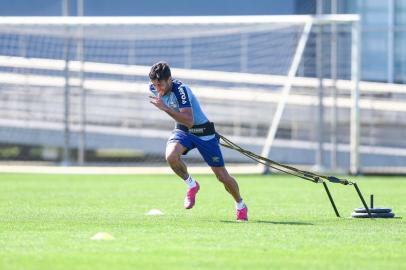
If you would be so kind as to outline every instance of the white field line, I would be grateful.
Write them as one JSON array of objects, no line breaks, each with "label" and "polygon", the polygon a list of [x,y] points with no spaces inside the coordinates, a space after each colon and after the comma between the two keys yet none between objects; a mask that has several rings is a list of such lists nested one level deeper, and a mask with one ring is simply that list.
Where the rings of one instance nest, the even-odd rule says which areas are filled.
[{"label": "white field line", "polygon": [[[83,174],[112,175],[144,174],[157,174],[161,175],[165,174],[173,174],[173,171],[168,166],[162,167],[97,167],[53,166],[41,166],[19,165],[0,165],[0,173],[30,173],[53,174]],[[229,164],[227,167],[228,171],[234,174],[251,174],[253,173],[258,174],[262,171],[255,165],[237,165]],[[213,174],[212,170],[207,166],[189,166],[187,170],[194,174]]]},{"label": "white field line", "polygon": [[[171,175],[173,173],[169,167],[83,167],[51,166],[14,165],[0,165],[0,173],[44,174],[65,174],[72,175],[76,174],[83,175]],[[232,174],[262,174],[263,172],[261,167],[254,165],[227,164],[227,170]],[[397,167],[363,167],[361,172],[369,173],[406,174],[406,166],[401,166]],[[210,168],[206,166],[189,166],[188,169],[192,174],[213,174]],[[309,169],[305,166],[300,166],[301,169]]]}]

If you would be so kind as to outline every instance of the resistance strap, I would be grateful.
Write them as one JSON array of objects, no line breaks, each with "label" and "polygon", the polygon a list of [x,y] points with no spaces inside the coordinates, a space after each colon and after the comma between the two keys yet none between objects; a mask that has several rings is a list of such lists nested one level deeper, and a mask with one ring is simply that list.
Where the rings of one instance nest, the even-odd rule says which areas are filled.
[{"label": "resistance strap", "polygon": [[272,159],[265,158],[245,149],[234,143],[222,135],[218,133],[215,134],[221,139],[220,144],[224,147],[237,151],[251,159],[259,163],[279,171],[316,183],[322,183],[325,189],[337,217],[340,216],[336,207],[334,201],[328,188],[326,184],[326,181],[333,183],[337,183],[345,185],[354,185],[355,189],[370,217],[372,218],[371,213],[356,183],[345,179],[341,179],[334,176],[328,176],[316,173],[303,170],[271,160]]}]

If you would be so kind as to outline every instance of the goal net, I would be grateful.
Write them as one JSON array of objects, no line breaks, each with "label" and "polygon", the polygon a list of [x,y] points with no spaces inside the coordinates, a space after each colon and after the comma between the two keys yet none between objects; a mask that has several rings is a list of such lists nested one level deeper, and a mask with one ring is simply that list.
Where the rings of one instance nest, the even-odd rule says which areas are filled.
[{"label": "goal net", "polygon": [[[148,98],[148,73],[151,65],[160,60],[167,61],[172,68],[172,76],[189,85],[198,98],[204,110],[219,132],[241,146],[282,162],[312,166],[343,168],[354,172],[359,169],[358,147],[359,141],[358,84],[359,70],[357,23],[359,18],[355,15],[332,15],[328,16],[247,16],[211,17],[0,17],[0,146],[3,150],[17,149],[17,158],[62,161],[68,164],[117,161],[144,166],[164,163],[165,144],[174,122],[150,104]],[[236,152],[223,150],[227,163],[250,164],[248,159]],[[195,150],[188,157],[188,163],[204,164]]]}]

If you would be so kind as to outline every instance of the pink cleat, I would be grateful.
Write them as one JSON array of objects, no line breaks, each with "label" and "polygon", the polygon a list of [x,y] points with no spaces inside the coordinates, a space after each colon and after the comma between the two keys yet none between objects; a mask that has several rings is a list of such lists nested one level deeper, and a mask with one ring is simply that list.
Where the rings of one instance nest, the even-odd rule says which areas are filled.
[{"label": "pink cleat", "polygon": [[248,209],[246,205],[245,207],[239,210],[237,208],[237,214],[236,212],[237,217],[237,221],[240,222],[248,221]]},{"label": "pink cleat", "polygon": [[184,205],[185,209],[192,209],[195,204],[195,199],[196,195],[198,192],[200,188],[199,184],[196,180],[196,186],[192,188],[189,188],[186,195],[184,202]]}]

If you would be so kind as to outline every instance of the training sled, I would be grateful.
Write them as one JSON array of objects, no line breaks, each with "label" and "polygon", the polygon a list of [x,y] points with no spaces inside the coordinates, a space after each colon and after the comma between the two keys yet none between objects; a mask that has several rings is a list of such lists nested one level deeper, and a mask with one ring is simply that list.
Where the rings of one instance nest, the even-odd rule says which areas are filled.
[{"label": "training sled", "polygon": [[310,181],[314,183],[320,183],[323,185],[336,216],[340,218],[340,215],[334,201],[326,182],[351,186],[354,186],[356,192],[362,203],[365,212],[355,212],[356,217],[361,217],[361,215],[365,215],[362,217],[367,217],[372,218],[379,214],[383,215],[383,213],[372,212],[370,208],[368,207],[360,190],[356,183],[345,179],[341,179],[334,176],[328,176],[311,172],[298,169],[294,167],[283,164],[258,155],[250,151],[244,149],[239,146],[220,134],[216,133],[220,140],[221,138],[220,144],[224,147],[237,151],[255,161],[259,163],[279,171]]},{"label": "training sled", "polygon": [[[370,207],[369,209],[373,218],[391,218],[395,217],[395,214],[393,213],[391,208],[378,207],[374,208],[374,198],[372,193],[370,196]],[[353,213],[350,215],[354,218],[370,218],[365,208],[355,208]]]}]

